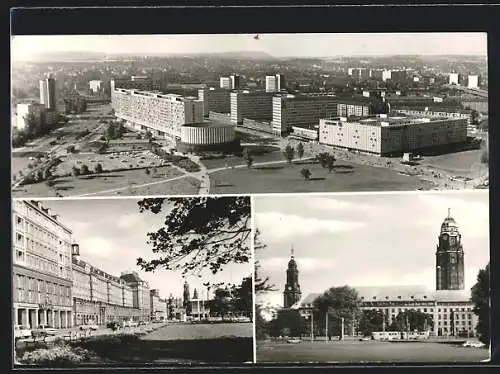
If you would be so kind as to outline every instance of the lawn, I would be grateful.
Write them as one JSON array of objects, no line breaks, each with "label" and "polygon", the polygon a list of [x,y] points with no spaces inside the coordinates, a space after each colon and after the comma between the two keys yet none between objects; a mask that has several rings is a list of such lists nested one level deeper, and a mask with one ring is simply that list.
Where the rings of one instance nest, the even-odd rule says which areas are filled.
[{"label": "lawn", "polygon": [[119,191],[99,194],[99,196],[128,196],[132,195],[139,196],[149,196],[172,195],[196,195],[199,193],[200,181],[193,177],[185,177],[180,179],[169,181],[162,183],[141,187],[128,189]]},{"label": "lawn", "polygon": [[[284,156],[278,147],[272,146],[262,145],[257,146],[246,146],[243,148],[248,148],[253,159],[253,162],[256,163],[274,161],[280,161],[284,160]],[[201,163],[208,169],[213,169],[236,166],[239,165],[245,165],[246,161],[242,158],[234,155],[230,155],[223,158],[214,159],[208,160],[201,160]]]},{"label": "lawn", "polygon": [[487,166],[481,164],[480,160],[482,154],[486,150],[482,149],[472,150],[434,156],[426,156],[421,163],[428,166],[454,174],[466,177],[474,177],[477,171],[486,170]]},{"label": "lawn", "polygon": [[392,342],[352,341],[310,342],[304,341],[297,344],[292,344],[277,342],[257,341],[257,363],[272,362],[290,363],[309,362],[365,363],[397,362],[402,363],[421,363],[425,362],[436,363],[477,363],[489,358],[489,351],[484,348],[466,348],[459,345],[429,342],[416,342],[400,343]]},{"label": "lawn", "polygon": [[[393,170],[355,164],[343,161],[336,164],[335,171],[330,173],[314,161],[299,161],[290,165],[283,163],[264,166],[255,166],[251,169],[243,168],[219,171],[210,175],[211,193],[229,194],[236,193],[278,193],[283,192],[287,193],[300,192],[339,192],[403,190],[415,190],[419,188],[429,189],[433,187],[430,182],[422,181],[418,177],[405,175]],[[301,175],[300,170],[306,166],[312,173],[311,180],[305,180]]]},{"label": "lawn", "polygon": [[[77,177],[59,177],[54,180],[55,184],[52,188],[43,183],[32,184],[23,186],[13,191],[14,197],[22,197],[26,196],[35,197],[53,197],[57,196],[56,192],[63,196],[72,196],[120,188],[124,188],[147,183],[157,182],[166,178],[173,178],[182,175],[177,169],[167,166],[157,168],[157,173],[147,175],[144,169],[140,169],[110,172],[105,172],[101,174]],[[123,191],[128,191],[128,188]]]}]

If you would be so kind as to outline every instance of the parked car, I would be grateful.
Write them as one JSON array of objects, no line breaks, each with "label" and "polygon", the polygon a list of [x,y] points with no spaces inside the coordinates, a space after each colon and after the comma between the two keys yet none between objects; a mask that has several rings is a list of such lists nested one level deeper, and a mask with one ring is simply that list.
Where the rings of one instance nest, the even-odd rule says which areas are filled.
[{"label": "parked car", "polygon": [[14,335],[15,339],[18,339],[29,338],[32,336],[32,332],[29,326],[16,325],[15,327],[14,325]]},{"label": "parked car", "polygon": [[82,325],[80,326],[80,330],[98,330],[98,325],[93,323],[88,323],[90,324]]},{"label": "parked car", "polygon": [[138,326],[145,326],[147,323],[144,321],[139,321],[138,324]]},{"label": "parked car", "polygon": [[39,325],[37,329],[33,330],[33,333],[40,334],[44,334],[49,336],[53,336],[57,334],[58,332],[58,330],[47,325],[41,324],[43,325]]}]

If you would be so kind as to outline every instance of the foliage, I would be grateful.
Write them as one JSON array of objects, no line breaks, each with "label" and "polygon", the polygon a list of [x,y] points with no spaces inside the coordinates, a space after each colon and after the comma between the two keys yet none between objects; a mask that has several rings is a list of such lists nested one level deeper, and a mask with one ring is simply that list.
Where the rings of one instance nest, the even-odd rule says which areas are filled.
[{"label": "foliage", "polygon": [[344,318],[345,322],[352,323],[359,319],[360,309],[359,311],[360,300],[356,290],[346,285],[341,287],[333,287],[327,290],[313,302],[316,312],[314,317],[320,327],[325,325],[325,315],[328,315],[329,325],[329,334],[336,335],[341,335],[341,319]]},{"label": "foliage", "polygon": [[296,148],[297,154],[300,160],[304,155],[304,147],[302,143],[303,142],[299,142],[299,143]]},{"label": "foliage", "polygon": [[319,162],[320,164],[323,168],[327,168],[330,173],[334,168],[334,164],[336,160],[334,156],[326,152],[322,152],[316,156],[316,158]]},{"label": "foliage", "polygon": [[89,170],[88,166],[85,164],[84,163],[81,167],[80,172],[81,175],[88,175],[90,171]]},{"label": "foliage", "polygon": [[210,302],[210,310],[214,315],[219,316],[223,319],[231,312],[234,310],[234,306],[232,300],[231,290],[227,288],[220,288],[215,290],[215,294],[214,298]]},{"label": "foliage", "polygon": [[87,109],[87,103],[86,99],[82,96],[77,94],[70,94],[66,96],[63,98],[65,105],[65,114],[76,113],[74,114],[79,114],[85,112]]},{"label": "foliage", "polygon": [[280,336],[299,337],[304,333],[306,333],[308,325],[306,320],[302,318],[298,310],[290,310],[284,309],[279,311],[277,318],[269,322],[269,334],[274,337]]},{"label": "foliage", "polygon": [[487,345],[490,345],[490,267],[489,262],[484,269],[482,269],[478,272],[476,284],[471,288],[471,300],[474,304],[474,312],[478,317],[478,322],[476,328],[480,341]]},{"label": "foliage", "polygon": [[74,153],[75,151],[75,146],[73,145],[71,145],[67,147],[66,150],[67,153]]},{"label": "foliage", "polygon": [[232,302],[234,306],[235,311],[251,317],[253,314],[253,284],[252,277],[244,277],[240,285],[233,288],[232,293]]},{"label": "foliage", "polygon": [[289,143],[285,148],[284,152],[283,153],[285,158],[288,163],[290,163],[292,162],[295,155],[295,150]]},{"label": "foliage", "polygon": [[103,172],[103,168],[101,164],[99,163],[95,166],[94,170],[96,174],[99,174]]},{"label": "foliage", "polygon": [[112,123],[109,123],[105,131],[105,135],[107,139],[118,139],[122,137],[125,132],[125,128],[123,124],[115,122],[110,122]]},{"label": "foliage", "polygon": [[168,202],[168,212],[165,219],[164,226],[155,232],[148,233],[148,244],[152,246],[153,253],[162,255],[150,260],[137,259],[137,265],[145,271],[153,271],[159,267],[169,270],[182,270],[182,275],[195,274],[201,277],[201,271],[207,268],[214,274],[223,269],[225,265],[232,263],[248,263],[251,257],[251,253],[249,240],[251,231],[250,226],[250,198],[246,196],[234,197],[173,198],[144,199],[138,202],[140,212],[148,211],[157,214],[161,212],[165,202]]},{"label": "foliage", "polygon": [[188,172],[197,172],[201,170],[198,164],[197,164],[190,159],[186,157],[185,157],[173,162],[173,164],[187,171]]},{"label": "foliage", "polygon": [[145,173],[146,175],[150,175],[151,172],[149,168],[145,168]]},{"label": "foliage", "polygon": [[258,304],[256,304],[255,309],[256,313],[255,318],[255,334],[257,340],[261,340],[266,339],[270,336],[270,322],[266,321],[262,316],[261,311],[261,306]]},{"label": "foliage", "polygon": [[424,313],[420,311],[411,309],[410,310],[399,312],[395,319],[389,327],[390,331],[424,331],[432,329],[433,323],[433,319],[431,314]]},{"label": "foliage", "polygon": [[72,168],[72,175],[75,176],[79,176],[80,174],[80,169],[78,167],[74,166]]},{"label": "foliage", "polygon": [[302,176],[303,176],[305,180],[309,180],[311,176],[312,173],[311,172],[308,168],[302,168],[300,172]]},{"label": "foliage", "polygon": [[365,336],[371,336],[372,332],[377,331],[383,331],[384,327],[384,318],[385,320],[385,329],[388,330],[389,326],[387,322],[387,317],[382,311],[378,310],[374,310],[368,309],[370,310],[363,310],[360,317],[358,330]]},{"label": "foliage", "polygon": [[112,330],[113,331],[117,331],[119,329],[120,325],[118,322],[114,321],[107,323],[106,327]]},{"label": "foliage", "polygon": [[67,345],[56,345],[56,346],[49,348],[38,349],[30,352],[26,352],[19,360],[21,364],[27,364],[43,366],[51,366],[74,365],[91,360],[92,355],[88,350],[79,348],[72,348]]}]

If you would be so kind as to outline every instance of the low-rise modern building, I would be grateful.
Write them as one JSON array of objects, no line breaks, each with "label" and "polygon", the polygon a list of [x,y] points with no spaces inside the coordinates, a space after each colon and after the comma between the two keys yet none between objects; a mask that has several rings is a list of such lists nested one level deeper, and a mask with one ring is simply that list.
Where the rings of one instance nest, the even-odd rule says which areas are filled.
[{"label": "low-rise modern building", "polygon": [[37,201],[25,200],[13,200],[13,230],[12,234],[13,268],[13,318],[14,324],[36,328],[43,325],[59,328],[71,327],[73,319],[72,302],[72,278],[71,255],[72,231],[61,222],[60,218]]},{"label": "low-rise modern building", "polygon": [[258,120],[270,120],[273,115],[273,103],[272,99],[275,94],[274,92],[252,91],[245,90],[243,91],[235,91],[230,94],[231,118],[231,122],[237,124],[242,123],[243,119],[246,118]]},{"label": "low-rise modern building", "polygon": [[462,143],[467,140],[467,121],[463,119],[452,119],[440,117],[431,118],[427,117],[389,117],[385,114],[366,118],[342,117],[331,119],[321,119],[319,127],[319,142],[327,145],[380,155],[400,155],[405,152],[409,152],[443,146]]},{"label": "low-rise modern building", "polygon": [[212,87],[208,89],[198,89],[198,99],[203,102],[203,113],[205,117],[208,116],[210,111],[222,113],[230,113],[230,96],[231,90],[226,88],[218,89]]},{"label": "low-rise modern building", "polygon": [[236,136],[235,125],[231,123],[224,123],[208,120],[200,123],[185,124],[181,128],[180,140],[177,141],[176,146],[177,150],[184,152],[203,151],[224,149],[229,150],[236,150],[239,146],[239,142]]},{"label": "low-rise modern building", "polygon": [[451,119],[465,119],[469,127],[471,126],[472,116],[472,110],[461,109],[454,107],[431,107],[427,106],[423,107],[418,107],[399,106],[395,107],[392,107],[392,112],[396,114],[401,114],[411,116],[417,116],[433,118],[434,117],[443,117]]}]

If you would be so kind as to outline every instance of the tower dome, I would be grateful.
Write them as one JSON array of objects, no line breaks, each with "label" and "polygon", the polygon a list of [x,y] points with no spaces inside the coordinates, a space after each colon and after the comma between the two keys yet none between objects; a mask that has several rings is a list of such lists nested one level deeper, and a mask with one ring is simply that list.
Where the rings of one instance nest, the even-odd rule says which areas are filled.
[{"label": "tower dome", "polygon": [[454,236],[459,235],[459,228],[457,223],[453,217],[451,217],[450,213],[450,209],[448,209],[448,215],[444,220],[441,226],[441,229],[440,234],[446,234]]}]

